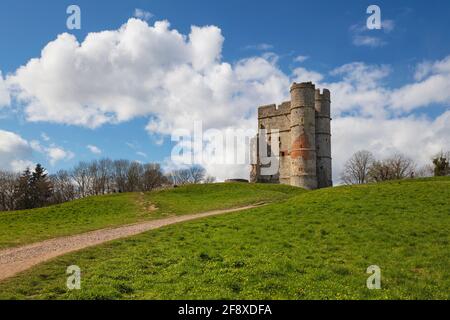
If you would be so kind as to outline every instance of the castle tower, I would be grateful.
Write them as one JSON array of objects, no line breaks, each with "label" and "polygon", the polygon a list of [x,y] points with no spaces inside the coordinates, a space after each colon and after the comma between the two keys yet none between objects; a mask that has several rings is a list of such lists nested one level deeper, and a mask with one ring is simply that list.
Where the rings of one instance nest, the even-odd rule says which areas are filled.
[{"label": "castle tower", "polygon": [[312,190],[318,188],[316,165],[316,147],[315,102],[315,86],[310,82],[298,84],[294,83],[291,88],[290,124],[290,128],[291,145],[290,149],[291,173],[290,179],[291,185],[301,187]]},{"label": "castle tower", "polygon": [[317,160],[317,174],[318,188],[324,188],[333,186],[332,179],[332,168],[331,145],[331,127],[330,104],[331,104],[330,91],[324,88],[322,95],[319,90],[316,90],[315,99],[316,120],[315,137]]}]

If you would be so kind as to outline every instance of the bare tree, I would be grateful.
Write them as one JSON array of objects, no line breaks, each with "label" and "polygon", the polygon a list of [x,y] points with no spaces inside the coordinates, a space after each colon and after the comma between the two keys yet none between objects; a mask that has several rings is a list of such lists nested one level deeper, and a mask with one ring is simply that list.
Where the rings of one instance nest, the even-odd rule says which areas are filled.
[{"label": "bare tree", "polygon": [[128,160],[117,160],[113,162],[113,180],[115,191],[120,192],[126,192],[127,186],[127,174],[129,169],[130,163]]},{"label": "bare tree", "polygon": [[200,166],[195,166],[184,169],[176,170],[166,177],[159,164],[144,164],[127,160],[120,160],[114,161],[107,158],[99,160],[94,160],[90,162],[80,162],[70,171],[61,170],[49,177],[42,166],[36,166],[35,172],[27,170],[21,175],[0,171],[0,210],[13,210],[19,208],[32,208],[49,204],[56,204],[94,195],[99,195],[117,192],[129,192],[150,191],[170,183],[182,185],[187,184],[193,184],[205,182],[210,183],[214,182],[215,178],[206,175],[206,170]]},{"label": "bare tree", "polygon": [[170,177],[174,185],[181,185],[190,184],[191,182],[191,173],[189,169],[177,169],[179,170],[175,170],[170,173]]},{"label": "bare tree", "polygon": [[342,173],[341,178],[344,183],[349,185],[354,184],[364,184],[369,182],[369,170],[375,160],[373,154],[368,151],[363,150],[357,152],[348,160],[344,166],[344,169]]},{"label": "bare tree", "polygon": [[206,171],[203,167],[199,166],[193,166],[188,168],[175,170],[168,175],[170,180],[174,185],[197,184],[204,182],[206,177]]},{"label": "bare tree", "polygon": [[100,186],[99,168],[97,160],[96,160],[89,162],[88,171],[89,179],[90,183],[89,188],[89,192],[87,192],[91,195],[96,195],[100,194],[101,184]]},{"label": "bare tree", "polygon": [[71,175],[77,186],[78,192],[80,197],[85,197],[91,194],[91,190],[92,180],[90,173],[90,166],[88,163],[84,162],[80,162],[73,170]]},{"label": "bare tree", "polygon": [[434,168],[432,165],[428,164],[423,166],[422,166],[417,169],[416,172],[415,176],[419,178],[433,177],[434,175]]},{"label": "bare tree", "polygon": [[75,182],[71,176],[68,172],[64,170],[59,170],[56,174],[49,176],[52,183],[53,187],[52,203],[56,204],[74,200],[77,196],[76,191],[76,187]]},{"label": "bare tree", "polygon": [[207,184],[211,184],[216,182],[216,178],[212,176],[208,175],[204,180],[204,183]]},{"label": "bare tree", "polygon": [[15,173],[0,171],[0,211],[8,211],[15,210],[15,190],[19,177],[19,175]]},{"label": "bare tree", "polygon": [[416,165],[412,159],[405,156],[401,154],[397,154],[385,160],[391,169],[394,181],[395,180],[409,178],[415,178]]},{"label": "bare tree", "polygon": [[141,191],[150,191],[154,189],[162,186],[167,183],[167,179],[164,175],[159,164],[148,164],[144,165],[144,173],[142,179],[142,186],[143,190]]},{"label": "bare tree", "polygon": [[206,175],[206,171],[203,167],[199,166],[193,166],[189,168],[190,174],[190,183],[197,184],[198,184],[204,181]]},{"label": "bare tree", "polygon": [[104,194],[111,193],[113,189],[113,162],[111,159],[105,158],[106,159],[101,159],[99,162],[99,170],[101,182],[101,190],[102,194]]},{"label": "bare tree", "polygon": [[416,166],[412,159],[400,154],[395,155],[382,161],[375,161],[371,167],[369,171],[369,176],[372,181],[377,182],[392,180],[398,180],[408,178],[414,178]]},{"label": "bare tree", "polygon": [[109,193],[112,186],[113,166],[113,162],[109,159],[105,158],[98,161],[96,160],[92,161],[89,165],[89,172],[90,178],[92,182],[92,186],[91,194],[100,195]]},{"label": "bare tree", "polygon": [[142,184],[143,168],[141,164],[137,162],[132,162],[129,167],[128,169],[127,176],[127,186],[126,191],[129,192],[134,192],[141,191],[142,189]]}]

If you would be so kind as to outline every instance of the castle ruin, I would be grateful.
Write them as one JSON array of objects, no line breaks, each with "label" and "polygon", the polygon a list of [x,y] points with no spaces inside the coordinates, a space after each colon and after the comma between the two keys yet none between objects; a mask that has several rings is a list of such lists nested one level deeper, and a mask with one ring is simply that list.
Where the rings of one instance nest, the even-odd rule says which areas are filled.
[{"label": "castle ruin", "polygon": [[[277,157],[279,168],[277,173],[273,175],[261,175],[261,169],[265,166],[261,164],[259,146],[256,151],[257,156],[256,164],[252,165],[251,182],[277,183],[312,189],[332,187],[331,129],[330,107],[331,103],[330,90],[324,89],[322,93],[310,82],[298,84],[294,83],[291,88],[291,101],[285,102],[279,106],[273,105],[263,106],[258,109],[258,129],[266,131],[265,141],[269,145],[272,141],[272,130],[279,130],[279,155],[269,155]],[[259,133],[257,137],[257,147],[261,138]]]}]

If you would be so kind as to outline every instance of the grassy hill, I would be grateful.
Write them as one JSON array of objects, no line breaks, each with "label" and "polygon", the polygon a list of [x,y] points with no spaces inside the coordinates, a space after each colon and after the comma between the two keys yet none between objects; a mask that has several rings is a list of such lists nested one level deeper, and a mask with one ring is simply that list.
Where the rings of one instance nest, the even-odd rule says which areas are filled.
[{"label": "grassy hill", "polygon": [[[298,189],[287,186],[282,187],[273,185],[215,184],[213,185],[201,185],[187,186],[174,189],[143,194],[119,194],[103,196],[96,196],[45,208],[12,212],[0,212],[0,249],[31,243],[56,237],[70,235],[99,229],[175,215],[187,214],[212,210],[233,208],[261,202],[278,201],[299,193]],[[152,205],[158,209],[155,211],[150,209]]]},{"label": "grassy hill", "polygon": [[[56,259],[6,281],[0,283],[0,298],[57,299],[312,299],[450,299],[450,275],[450,178],[403,181],[361,186],[344,187],[297,193],[290,188],[279,186],[266,186],[283,192],[276,203],[260,208],[167,227],[124,240],[115,241]],[[195,188],[182,191],[183,196],[171,194],[172,200],[163,201],[164,194],[159,195],[162,206],[173,207],[171,213],[191,211],[171,201],[175,199],[192,199],[200,199],[208,193],[208,186],[203,186],[205,194],[199,197]],[[82,290],[68,292],[65,286],[67,265],[80,265],[82,272]],[[382,270],[382,290],[367,290],[366,285],[366,268],[377,264]],[[219,185],[225,191],[233,186]],[[240,188],[263,188],[247,185]],[[227,197],[213,200],[226,201]],[[204,209],[201,201],[196,204]]]}]

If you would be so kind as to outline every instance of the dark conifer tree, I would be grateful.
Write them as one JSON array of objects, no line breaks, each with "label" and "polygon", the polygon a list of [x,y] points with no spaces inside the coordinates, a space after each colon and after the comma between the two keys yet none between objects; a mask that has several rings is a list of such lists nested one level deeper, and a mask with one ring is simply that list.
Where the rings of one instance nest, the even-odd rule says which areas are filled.
[{"label": "dark conifer tree", "polygon": [[16,201],[16,208],[19,210],[29,209],[33,208],[32,199],[32,195],[30,182],[32,177],[32,173],[28,167],[21,175],[18,180],[15,190],[15,194],[14,197]]},{"label": "dark conifer tree", "polygon": [[31,187],[32,201],[33,208],[42,207],[46,205],[49,204],[52,193],[52,185],[44,168],[39,164],[37,164],[35,169],[32,174],[30,184]]}]

